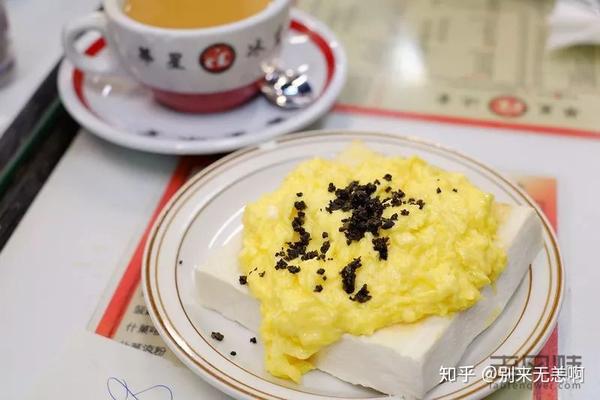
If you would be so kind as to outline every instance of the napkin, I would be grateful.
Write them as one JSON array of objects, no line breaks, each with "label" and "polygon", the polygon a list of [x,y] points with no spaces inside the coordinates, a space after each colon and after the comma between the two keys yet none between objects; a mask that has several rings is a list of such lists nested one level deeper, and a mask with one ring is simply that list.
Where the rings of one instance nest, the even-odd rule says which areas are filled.
[{"label": "napkin", "polygon": [[573,45],[586,44],[600,44],[600,0],[558,0],[553,10],[548,18],[549,34],[547,41],[547,49],[552,50]]}]

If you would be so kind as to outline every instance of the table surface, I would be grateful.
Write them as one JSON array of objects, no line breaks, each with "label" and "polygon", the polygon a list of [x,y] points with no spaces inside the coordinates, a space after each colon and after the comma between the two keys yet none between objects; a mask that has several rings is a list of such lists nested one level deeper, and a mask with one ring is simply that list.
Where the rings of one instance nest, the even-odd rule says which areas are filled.
[{"label": "table surface", "polygon": [[35,90],[43,81],[49,72],[52,66],[58,62],[62,55],[60,31],[64,23],[80,15],[84,15],[98,6],[98,0],[54,0],[50,2],[42,0],[7,0],[6,4],[8,12],[10,31],[16,62],[15,74],[12,80],[0,89],[0,137],[11,122],[21,110]]},{"label": "table surface", "polygon": [[[76,137],[46,182],[0,254],[0,319],[4,327],[0,344],[0,383],[6,398],[19,398],[24,388],[44,375],[57,355],[77,330],[93,329],[99,311],[105,307],[107,299],[135,248],[177,162],[177,158],[136,152],[104,142],[84,131]],[[565,297],[559,322],[559,353],[582,355],[587,377],[585,384],[577,391],[560,390],[560,398],[593,398],[600,393],[600,382],[592,378],[600,375],[600,347],[594,333],[600,326],[595,316],[596,282],[600,281],[600,270],[596,266],[595,250],[599,237],[600,214],[596,204],[600,194],[600,141],[588,119],[573,121],[564,113],[555,120],[508,120],[492,114],[488,106],[469,111],[445,109],[445,102],[434,101],[441,95],[463,99],[464,94],[451,85],[439,91],[430,84],[422,92],[431,92],[430,99],[404,106],[389,99],[380,104],[373,103],[375,95],[359,104],[351,89],[370,66],[350,72],[356,77],[342,97],[340,105],[313,127],[386,131],[433,140],[471,155],[508,174],[554,176],[558,185],[558,229],[567,275]],[[22,73],[7,92],[0,91],[0,112],[7,126],[60,56],[57,39],[60,25],[71,16],[94,9],[94,2],[60,0],[50,5],[39,0],[8,1],[17,45],[28,47],[19,51]],[[303,5],[328,21],[345,38],[353,36],[341,27],[355,16],[328,20],[331,7],[319,9],[316,2],[308,1]],[[19,29],[14,26],[34,14],[47,21],[39,25],[44,35],[34,38],[38,29]],[[483,97],[486,89],[472,88],[470,96],[487,105],[505,89],[510,95],[510,85]],[[48,47],[37,64],[31,54],[43,37],[48,39]],[[551,104],[555,109],[583,103],[571,96],[568,103],[561,97]],[[355,47],[345,39],[351,64],[362,60]],[[525,94],[520,87],[519,97],[530,103],[539,93]],[[418,87],[405,89],[412,96],[419,96]],[[14,102],[6,98],[14,95]]]}]

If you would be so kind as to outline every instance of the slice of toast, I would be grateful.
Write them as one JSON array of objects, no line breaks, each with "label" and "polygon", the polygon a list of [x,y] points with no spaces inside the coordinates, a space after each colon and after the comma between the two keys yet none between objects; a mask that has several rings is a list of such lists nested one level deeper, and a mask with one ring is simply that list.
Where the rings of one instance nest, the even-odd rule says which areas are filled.
[{"label": "slice of toast", "polygon": [[[498,242],[507,252],[507,266],[495,282],[493,290],[489,285],[482,289],[482,297],[473,307],[449,317],[432,316],[412,324],[400,324],[381,329],[369,336],[354,336],[346,334],[337,342],[320,351],[314,361],[317,368],[350,383],[362,385],[389,394],[421,398],[440,381],[439,369],[456,365],[473,339],[490,325],[502,311],[522,280],[529,266],[540,250],[543,242],[541,225],[534,209],[520,206],[499,205],[501,223],[498,232]],[[216,252],[202,265],[198,266],[196,279],[200,300],[205,307],[215,310],[227,318],[238,322],[253,331],[258,333],[260,322],[260,306],[258,300],[251,295],[247,287],[238,284],[239,273],[238,256],[241,249],[241,236]]]}]

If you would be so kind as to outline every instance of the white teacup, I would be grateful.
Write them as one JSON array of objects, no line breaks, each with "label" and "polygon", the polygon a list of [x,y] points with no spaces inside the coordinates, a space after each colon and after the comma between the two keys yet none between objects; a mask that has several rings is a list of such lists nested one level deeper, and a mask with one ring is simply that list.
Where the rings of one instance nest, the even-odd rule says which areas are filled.
[{"label": "white teacup", "polygon": [[[63,44],[66,56],[77,68],[87,72],[102,74],[122,74],[124,70],[138,81],[152,90],[157,101],[177,110],[189,112],[215,112],[234,107],[252,98],[258,91],[257,83],[264,75],[263,66],[271,63],[280,51],[283,38],[289,24],[290,0],[273,0],[260,12],[245,19],[221,26],[193,29],[173,29],[150,26],[129,18],[123,11],[123,0],[104,0],[104,11],[91,14],[73,21],[65,26],[63,33]],[[90,57],[78,51],[75,46],[76,39],[86,31],[99,31],[108,45],[106,57]]]}]

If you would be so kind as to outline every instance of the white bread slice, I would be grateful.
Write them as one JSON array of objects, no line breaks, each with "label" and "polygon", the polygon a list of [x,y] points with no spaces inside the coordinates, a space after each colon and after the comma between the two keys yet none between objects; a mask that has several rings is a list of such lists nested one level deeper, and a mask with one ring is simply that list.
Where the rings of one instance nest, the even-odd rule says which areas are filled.
[{"label": "white bread slice", "polygon": [[[387,394],[402,395],[413,398],[421,398],[440,381],[439,366],[451,367],[457,364],[471,341],[491,324],[504,308],[515,291],[542,246],[542,228],[535,211],[528,207],[501,205],[501,223],[498,233],[499,244],[507,251],[507,266],[495,283],[494,290],[489,286],[482,289],[482,298],[471,308],[449,317],[430,317],[413,324],[400,324],[379,330],[370,336],[354,336],[346,334],[337,342],[320,351],[315,361],[317,368],[347,382],[372,388]],[[196,282],[202,304],[241,324],[254,332],[258,332],[260,323],[259,301],[251,296],[246,286],[238,285],[239,269],[237,261],[242,239],[238,237],[214,253],[206,263],[197,267]]]}]

